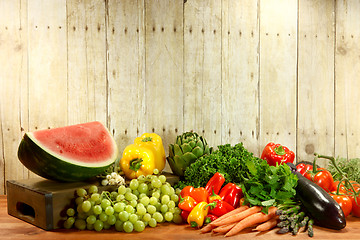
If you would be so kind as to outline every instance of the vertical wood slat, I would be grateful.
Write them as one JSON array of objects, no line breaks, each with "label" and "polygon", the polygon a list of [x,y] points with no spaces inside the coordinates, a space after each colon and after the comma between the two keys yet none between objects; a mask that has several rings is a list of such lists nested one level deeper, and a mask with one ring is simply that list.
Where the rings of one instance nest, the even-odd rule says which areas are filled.
[{"label": "vertical wood slat", "polygon": [[243,142],[245,147],[259,156],[258,136],[259,132],[259,76],[258,72],[259,66],[259,52],[258,54],[259,40],[258,5],[258,1],[237,1],[223,0],[222,27],[222,108],[222,139],[223,143],[235,144],[239,142]]},{"label": "vertical wood slat", "polygon": [[144,74],[145,48],[144,5],[144,1],[120,0],[122,1],[109,1],[107,6],[108,12],[107,34],[108,50],[109,112],[109,124],[110,130],[114,135],[118,144],[120,154],[127,145],[133,143],[134,139],[145,131],[145,103],[151,104],[152,100],[147,101],[145,98],[145,78]]},{"label": "vertical wood slat", "polygon": [[0,1],[0,65],[2,70],[0,72],[0,194],[5,194],[5,180],[11,178],[19,179],[28,177],[28,170],[19,162],[16,155],[18,146],[21,140],[23,134],[27,127],[28,116],[27,115],[27,81],[26,77],[27,71],[27,41],[26,37],[27,23],[26,14],[27,6],[26,1]]},{"label": "vertical wood slat", "polygon": [[[334,14],[334,1],[320,1],[316,2],[307,0],[303,0],[299,2],[299,38],[298,95],[298,141],[297,154],[298,160],[313,160],[315,151],[320,154],[334,155],[334,73],[333,69],[334,61]],[[320,160],[319,164],[324,163],[325,165],[326,160]]]},{"label": "vertical wood slat", "polygon": [[359,102],[360,86],[360,65],[359,56],[360,48],[359,44],[360,40],[360,20],[359,16],[360,8],[360,2],[355,0],[349,0],[345,1],[336,1],[336,34],[335,57],[335,145],[335,156],[351,158],[359,157],[360,153],[360,142],[359,144],[360,134],[359,122],[360,116]]},{"label": "vertical wood slat", "polygon": [[270,140],[287,146],[291,149],[295,149],[296,145],[296,94],[297,34],[297,0],[273,0],[271,1],[260,1],[260,21],[260,67],[259,71],[260,79],[260,139],[258,140],[262,149]]},{"label": "vertical wood slat", "polygon": [[105,22],[105,1],[88,1],[84,0],[80,1],[70,0],[66,1],[67,17],[67,50],[68,54],[67,61],[67,75],[68,87],[67,91],[68,101],[68,124],[73,124],[87,122],[97,120],[105,124],[107,123],[107,102],[106,57],[106,45]]},{"label": "vertical wood slat", "polygon": [[165,1],[151,1],[145,0],[145,43],[146,55],[145,64],[146,68],[145,75],[146,117],[146,122],[145,129],[158,134],[163,138],[163,142],[165,146],[175,141],[177,135],[183,132],[183,57],[183,1],[163,0]]},{"label": "vertical wood slat", "polygon": [[29,69],[28,73],[29,89],[29,131],[33,131],[37,129],[43,129],[67,125],[67,56],[66,9],[66,0],[47,1],[43,0],[32,0],[28,2],[28,64]]},{"label": "vertical wood slat", "polygon": [[189,1],[185,3],[184,10],[184,107],[184,131],[188,131],[193,130],[206,138],[208,143],[212,146],[216,146],[221,144],[221,91],[222,91],[221,82],[221,0],[203,1]]}]

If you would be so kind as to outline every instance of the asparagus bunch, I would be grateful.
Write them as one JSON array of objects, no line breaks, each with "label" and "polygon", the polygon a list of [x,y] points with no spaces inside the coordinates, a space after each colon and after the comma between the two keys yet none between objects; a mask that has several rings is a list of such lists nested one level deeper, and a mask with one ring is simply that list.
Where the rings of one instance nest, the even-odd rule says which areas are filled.
[{"label": "asparagus bunch", "polygon": [[294,235],[296,235],[302,227],[305,231],[307,231],[309,236],[313,238],[313,228],[314,220],[309,217],[302,209],[300,205],[295,205],[297,206],[293,206],[286,209],[279,209],[276,213],[279,217],[280,222],[278,223],[277,227],[281,228],[277,231],[277,233],[282,234],[290,232]]}]

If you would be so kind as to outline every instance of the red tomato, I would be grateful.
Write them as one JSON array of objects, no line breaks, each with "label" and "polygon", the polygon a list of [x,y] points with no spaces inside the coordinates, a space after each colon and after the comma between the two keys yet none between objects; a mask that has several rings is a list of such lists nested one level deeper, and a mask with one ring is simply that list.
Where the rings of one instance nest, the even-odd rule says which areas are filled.
[{"label": "red tomato", "polygon": [[352,215],[356,217],[360,217],[360,196],[357,196],[356,201],[355,203],[355,198],[353,197],[351,197],[352,203]]},{"label": "red tomato", "polygon": [[346,217],[351,213],[352,209],[352,201],[350,197],[346,195],[338,195],[331,193],[332,198],[340,205],[344,213],[345,217]]},{"label": "red tomato", "polygon": [[[333,185],[333,191],[337,191],[338,186],[339,188],[339,193],[348,193],[349,196],[349,193],[353,192],[352,188],[345,184],[345,180],[344,182],[343,180],[339,186],[339,181],[335,181]],[[353,187],[356,192],[360,189],[360,184],[354,181],[350,181],[350,183]]]},{"label": "red tomato", "polygon": [[331,173],[324,168],[318,168],[317,171],[319,171],[315,174],[308,172],[305,173],[304,176],[318,185],[328,192],[333,191],[333,189],[334,181],[332,176]]},{"label": "red tomato", "polygon": [[308,171],[312,171],[313,167],[311,166],[313,165],[302,163],[299,164],[298,163],[296,167],[298,172],[301,172],[299,173],[303,175]]}]

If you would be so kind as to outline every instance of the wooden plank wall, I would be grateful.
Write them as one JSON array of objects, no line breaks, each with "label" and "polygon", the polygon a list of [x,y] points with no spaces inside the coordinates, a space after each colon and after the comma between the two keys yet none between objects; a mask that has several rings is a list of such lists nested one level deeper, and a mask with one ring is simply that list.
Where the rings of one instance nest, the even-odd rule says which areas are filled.
[{"label": "wooden plank wall", "polygon": [[239,0],[135,0],[98,1],[92,0],[22,0],[14,1],[0,0],[0,194],[6,193],[5,182],[9,179],[21,179],[35,176],[20,164],[17,158],[17,149],[24,132],[39,129],[50,128],[95,120],[101,121],[108,127],[118,143],[120,151],[136,137],[145,132],[156,132],[163,138],[165,147],[184,131],[194,130],[204,136],[213,147],[222,144],[243,142],[248,149],[258,156],[267,142],[272,141],[284,144],[296,151],[297,160],[312,160],[314,152],[351,158],[360,156],[360,110],[358,106],[360,66],[360,17],[360,4],[358,0],[257,0],[253,1]]}]

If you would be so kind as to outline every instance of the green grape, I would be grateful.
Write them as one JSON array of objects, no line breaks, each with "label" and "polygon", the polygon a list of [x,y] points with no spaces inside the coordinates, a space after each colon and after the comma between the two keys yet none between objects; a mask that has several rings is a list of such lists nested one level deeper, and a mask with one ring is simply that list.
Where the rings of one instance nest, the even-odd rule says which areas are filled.
[{"label": "green grape", "polygon": [[148,192],[149,188],[147,184],[145,183],[140,183],[137,190],[138,190],[140,194],[143,193],[147,194],[146,193]]},{"label": "green grape", "polygon": [[120,220],[116,220],[115,225],[115,230],[120,232],[124,231],[123,228],[123,224],[124,222]]},{"label": "green grape", "polygon": [[85,197],[87,195],[87,191],[83,188],[80,188],[76,190],[77,196],[81,197]]},{"label": "green grape", "polygon": [[113,215],[114,213],[114,208],[112,206],[108,206],[107,208],[106,206],[105,213],[107,215]]},{"label": "green grape", "polygon": [[182,189],[178,188],[176,188],[175,193],[176,195],[180,195]]},{"label": "green grape", "polygon": [[118,216],[119,216],[119,219],[123,222],[128,221],[129,217],[130,214],[126,211],[121,211],[123,212],[120,212]]},{"label": "green grape", "polygon": [[86,225],[86,229],[89,230],[94,230],[94,224],[91,224],[87,223]]},{"label": "green grape", "polygon": [[124,195],[126,192],[126,187],[123,185],[122,185],[118,187],[118,193],[122,195]]},{"label": "green grape", "polygon": [[78,219],[82,219],[85,220],[87,218],[88,214],[83,212],[79,213],[78,213],[77,217]]},{"label": "green grape", "polygon": [[175,192],[174,188],[170,186],[170,193],[168,195],[170,196],[174,194],[175,194]]},{"label": "green grape", "polygon": [[151,185],[155,188],[160,188],[162,186],[162,182],[156,177],[154,177],[151,181]]},{"label": "green grape", "polygon": [[145,207],[140,201],[138,204],[137,202],[136,208],[144,208]]},{"label": "green grape", "polygon": [[98,193],[98,187],[94,185],[93,185],[91,186],[90,186],[88,190],[89,194]]},{"label": "green grape", "polygon": [[105,222],[103,224],[104,229],[109,229],[111,226],[109,223]]},{"label": "green grape", "polygon": [[164,215],[167,211],[168,213],[169,207],[165,204],[163,204],[160,209],[160,210]]},{"label": "green grape", "polygon": [[85,220],[81,219],[76,219],[74,224],[77,229],[81,230],[85,230],[86,228],[86,224]]},{"label": "green grape", "polygon": [[173,213],[173,222],[177,224],[181,224],[183,221],[183,220],[180,214],[175,213],[174,215]]},{"label": "green grape", "polygon": [[129,213],[134,213],[135,211],[134,207],[131,205],[126,205],[125,210],[126,211]]},{"label": "green grape", "polygon": [[156,167],[153,171],[153,174],[157,175],[158,173],[159,175],[159,171]]},{"label": "green grape", "polygon": [[180,215],[182,211],[179,207],[175,207],[174,210],[174,214],[179,214]]},{"label": "green grape", "polygon": [[147,206],[150,202],[150,198],[147,196],[143,196],[145,197],[140,198],[140,203],[144,205],[142,206]]},{"label": "green grape", "polygon": [[151,218],[148,223],[150,227],[156,227],[157,225],[157,221],[153,218]]},{"label": "green grape", "polygon": [[101,204],[102,209],[107,209],[105,208],[111,205],[111,202],[107,199],[102,199]]},{"label": "green grape", "polygon": [[172,194],[170,197],[170,199],[176,203],[180,202],[179,201],[179,196],[175,193],[176,194]]},{"label": "green grape", "polygon": [[84,197],[77,197],[75,200],[76,205],[79,205],[84,201]]},{"label": "green grape", "polygon": [[66,212],[67,216],[71,216],[70,217],[75,215],[75,210],[72,208],[68,208]]},{"label": "green grape", "polygon": [[138,180],[136,179],[132,179],[129,184],[130,189],[132,190],[136,190],[138,188],[139,184]]},{"label": "green grape", "polygon": [[124,195],[129,192],[131,193],[133,191],[128,187],[127,186],[126,191]]},{"label": "green grape", "polygon": [[173,208],[169,208],[168,211],[169,212],[173,213],[174,215],[175,211],[175,207],[171,207]]},{"label": "green grape", "polygon": [[113,191],[109,194],[111,195],[111,199],[115,200],[119,194],[117,193],[119,192]]},{"label": "green grape", "polygon": [[116,200],[118,202],[120,202],[124,200],[125,198],[126,197],[122,194],[118,194],[120,195],[117,195]]},{"label": "green grape", "polygon": [[96,220],[96,222],[94,224],[94,229],[97,231],[101,231],[103,229],[104,225],[102,221],[100,220]]},{"label": "green grape", "polygon": [[158,199],[159,199],[161,195],[160,192],[161,191],[156,191],[152,193],[152,197],[154,197]]},{"label": "green grape", "polygon": [[96,221],[96,217],[97,216],[91,215],[86,218],[86,222],[89,224],[94,224]]},{"label": "green grape", "polygon": [[140,232],[144,231],[145,227],[145,226],[144,222],[138,220],[138,222],[137,220],[134,224],[134,229],[136,232]]},{"label": "green grape", "polygon": [[158,201],[155,205],[156,209],[156,211],[160,212],[161,210],[161,206],[163,205],[159,202]]},{"label": "green grape", "polygon": [[137,208],[137,214],[141,216],[144,216],[142,215],[146,214],[147,211],[145,207],[140,207],[142,208]]},{"label": "green grape", "polygon": [[107,223],[111,225],[114,225],[116,221],[116,216],[115,215],[112,215],[108,216],[108,218]]},{"label": "green grape", "polygon": [[91,204],[89,200],[85,200],[82,204],[81,207],[84,212],[89,212],[91,208]]},{"label": "green grape", "polygon": [[167,204],[169,208],[175,208],[176,205],[174,201],[172,200],[170,200]]},{"label": "green grape", "polygon": [[158,202],[158,198],[154,197],[151,197],[149,200],[149,204],[154,205],[155,206]]},{"label": "green grape", "polygon": [[132,207],[136,207],[137,205],[137,201],[136,200],[132,200],[131,199],[130,204]]},{"label": "green grape", "polygon": [[170,193],[170,187],[167,185],[165,184],[161,186],[161,193],[164,195],[169,195]]},{"label": "green grape", "polygon": [[161,175],[157,178],[162,182],[160,183],[165,183],[166,181],[166,176],[165,175]]},{"label": "green grape", "polygon": [[82,203],[79,204],[79,206],[78,204],[76,209],[78,213],[84,213],[84,212],[82,208]]},{"label": "green grape", "polygon": [[135,214],[130,214],[129,219],[130,222],[134,224],[138,219],[138,216]]},{"label": "green grape", "polygon": [[153,205],[148,205],[147,208],[147,212],[151,214],[154,214],[156,211],[156,207]]},{"label": "green grape", "polygon": [[158,223],[163,221],[163,215],[161,213],[157,212],[155,212],[152,216]]},{"label": "green grape", "polygon": [[161,198],[161,203],[164,204],[168,204],[170,200],[170,199],[169,195],[163,195]]},{"label": "green grape", "polygon": [[134,194],[130,193],[132,192],[127,192],[126,194],[125,192],[125,199],[128,201],[134,200],[133,199]]},{"label": "green grape", "polygon": [[143,215],[142,220],[146,222],[149,222],[151,219],[151,214],[147,213]]},{"label": "green grape", "polygon": [[173,213],[170,212],[166,212],[164,215],[165,220],[169,222],[173,220]]},{"label": "green grape", "polygon": [[138,199],[140,199],[144,197],[147,197],[147,194],[143,193],[140,193],[138,197]]},{"label": "green grape", "polygon": [[133,230],[133,225],[130,221],[126,221],[125,223],[124,221],[123,227],[124,231],[128,233],[132,232]]},{"label": "green grape", "polygon": [[99,215],[102,211],[102,207],[99,205],[95,205],[93,208],[93,213],[97,215]]},{"label": "green grape", "polygon": [[108,215],[107,215],[103,212],[99,214],[99,218],[102,222],[106,222],[108,218]]},{"label": "green grape", "polygon": [[113,209],[114,207],[115,212],[119,212],[118,213],[124,210],[126,205],[125,203],[121,202],[117,202],[116,204],[115,202]]},{"label": "green grape", "polygon": [[71,217],[67,218],[64,222],[64,228],[68,229],[72,228],[73,225],[75,221],[74,217]]}]

